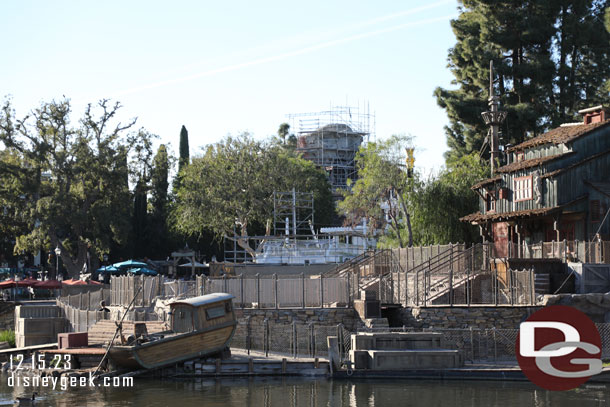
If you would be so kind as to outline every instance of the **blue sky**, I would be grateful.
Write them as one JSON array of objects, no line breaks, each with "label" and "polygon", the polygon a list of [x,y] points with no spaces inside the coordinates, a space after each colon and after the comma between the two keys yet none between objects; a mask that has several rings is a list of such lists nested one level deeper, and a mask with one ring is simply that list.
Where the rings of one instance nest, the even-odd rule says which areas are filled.
[{"label": "blue sky", "polygon": [[191,1],[161,2],[149,1],[70,2],[66,1],[0,1],[0,36],[4,38],[0,76],[0,96],[11,95],[18,115],[22,116],[42,102],[67,96],[73,101],[74,121],[81,115],[86,104],[104,98],[119,100],[123,104],[122,118],[138,117],[138,125],[157,135],[176,152],[180,127],[184,124],[188,129],[192,156],[204,145],[218,141],[226,135],[249,131],[257,138],[264,138],[275,133],[288,114],[326,110],[332,105],[367,105],[376,114],[376,137],[381,139],[400,132],[416,136],[416,166],[426,171],[442,166],[446,145],[443,127],[447,122],[446,114],[437,105],[432,93],[436,86],[449,87],[452,76],[447,67],[447,50],[456,43],[448,21],[457,16],[457,1],[315,1],[299,2],[277,1],[239,1],[227,2]]}]

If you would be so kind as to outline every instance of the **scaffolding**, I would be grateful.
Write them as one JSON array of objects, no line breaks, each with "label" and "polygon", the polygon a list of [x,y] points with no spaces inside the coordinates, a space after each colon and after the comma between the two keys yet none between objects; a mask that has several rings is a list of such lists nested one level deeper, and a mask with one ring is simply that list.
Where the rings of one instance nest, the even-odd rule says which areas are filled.
[{"label": "scaffolding", "polygon": [[274,191],[274,235],[278,236],[283,234],[289,236],[306,235],[310,233],[313,235],[314,212],[314,197],[312,192],[296,192],[294,188],[289,192],[280,192]]},{"label": "scaffolding", "polygon": [[326,111],[312,113],[288,114],[292,129],[298,129],[297,150],[302,154],[303,158],[313,162],[316,166],[326,171],[335,197],[340,196],[340,190],[348,188],[347,179],[355,180],[357,173],[354,160],[357,152],[363,142],[368,142],[371,136],[374,137],[375,115],[371,114],[367,103],[362,109],[358,106],[335,106]]},{"label": "scaffolding", "polygon": [[370,246],[368,241],[358,228],[331,228],[323,229],[321,234],[314,231],[314,195],[310,192],[299,192],[294,189],[288,192],[274,191],[273,236],[241,236],[236,233],[238,228],[234,227],[233,236],[224,236],[224,257],[226,263],[243,263],[296,265],[315,264],[341,263],[360,254]]}]

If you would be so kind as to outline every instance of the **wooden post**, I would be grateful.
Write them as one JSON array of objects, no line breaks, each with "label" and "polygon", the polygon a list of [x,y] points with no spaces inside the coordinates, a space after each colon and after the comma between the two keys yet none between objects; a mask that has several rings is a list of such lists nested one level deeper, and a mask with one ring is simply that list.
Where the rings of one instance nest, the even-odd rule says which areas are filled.
[{"label": "wooden post", "polygon": [[[401,290],[400,273],[400,269],[399,267],[397,274],[398,295],[398,303],[402,303],[401,300]],[[400,261],[399,259],[399,263],[400,265]],[[399,252],[400,254],[400,251]]]},{"label": "wooden post", "polygon": [[498,303],[498,276],[497,263],[496,266],[494,268],[494,284],[491,286],[495,289],[493,289],[494,297],[494,302],[497,307]]},{"label": "wooden post", "polygon": [[416,305],[419,306],[419,284],[420,280],[419,275],[419,267],[416,271],[416,276],[415,289],[416,301]]},{"label": "wooden post", "polygon": [[347,293],[346,299],[347,307],[351,307],[352,305],[352,300],[350,286],[351,272],[348,272],[345,277],[346,281]]},{"label": "wooden post", "polygon": [[306,305],[305,294],[305,282],[304,273],[301,273],[302,291],[302,308],[304,309]]},{"label": "wooden post", "polygon": [[142,289],[141,288],[142,296],[142,306],[146,306],[148,305],[145,300],[146,300],[145,295],[145,277],[142,273],[141,277],[141,281]]},{"label": "wooden post", "polygon": [[257,299],[257,308],[261,308],[261,304],[260,302],[261,298],[260,293],[260,275],[258,272],[256,275]]},{"label": "wooden post", "polygon": [[530,269],[529,276],[530,274],[530,305],[534,305],[535,303],[535,286],[534,273],[533,269]]},{"label": "wooden post", "polygon": [[320,308],[322,308],[324,307],[324,303],[323,284],[323,274],[320,274],[319,277],[319,287],[320,293],[319,291],[320,303]]},{"label": "wooden post", "polygon": [[[470,306],[471,300],[471,292],[472,288],[471,283],[472,285],[471,278],[471,272],[472,272],[470,267],[468,267],[467,270],[467,280],[465,285],[466,297],[467,306]],[[474,255],[471,257],[474,258]],[[470,262],[473,263],[473,261]]]},{"label": "wooden post", "polygon": [[274,273],[274,292],[275,308],[277,309],[279,308],[278,297],[278,277],[276,273]]},{"label": "wooden post", "polygon": [[242,310],[244,307],[244,286],[243,277],[243,273],[241,273],[240,276],[240,303]]},{"label": "wooden post", "polygon": [[[513,270],[509,270],[511,269],[507,270],[507,274],[509,287],[510,297],[510,304],[513,305],[514,305],[514,299],[513,280],[514,274]],[[495,336],[495,332],[494,330],[494,334]],[[495,337],[494,335],[494,339],[495,341]]]},{"label": "wooden post", "polygon": [[453,246],[450,242],[450,261],[449,280],[450,278],[449,300],[450,306],[453,306],[454,301],[453,296]]},{"label": "wooden post", "polygon": [[297,334],[296,321],[292,321],[291,342],[291,351],[294,358],[298,357],[297,356]]}]

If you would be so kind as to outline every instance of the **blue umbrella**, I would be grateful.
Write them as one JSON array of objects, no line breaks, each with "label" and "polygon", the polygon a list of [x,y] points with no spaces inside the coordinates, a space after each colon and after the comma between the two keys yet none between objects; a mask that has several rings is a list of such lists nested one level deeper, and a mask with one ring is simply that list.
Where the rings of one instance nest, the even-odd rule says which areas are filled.
[{"label": "blue umbrella", "polygon": [[132,260],[116,263],[111,266],[113,266],[117,268],[127,268],[125,267],[132,268],[136,268],[147,267],[147,264],[145,263]]},{"label": "blue umbrella", "polygon": [[141,268],[132,268],[128,270],[129,273],[138,274],[142,274],[152,276],[156,276],[158,273],[156,271],[148,269],[148,268],[143,267]]},{"label": "blue umbrella", "polygon": [[119,270],[119,269],[113,266],[105,266],[96,270],[97,272],[104,273],[111,273],[118,272]]}]

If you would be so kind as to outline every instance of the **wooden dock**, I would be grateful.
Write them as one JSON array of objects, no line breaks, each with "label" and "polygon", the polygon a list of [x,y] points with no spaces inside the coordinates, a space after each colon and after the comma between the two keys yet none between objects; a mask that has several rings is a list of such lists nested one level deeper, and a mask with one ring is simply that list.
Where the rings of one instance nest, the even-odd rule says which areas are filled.
[{"label": "wooden dock", "polygon": [[329,372],[329,361],[321,358],[293,358],[281,355],[270,354],[266,356],[261,352],[251,352],[250,356],[246,351],[238,349],[231,349],[232,353],[231,358],[210,360],[211,359],[203,359],[185,362],[181,369],[176,369],[175,377],[212,377],[235,376],[327,376]]}]

